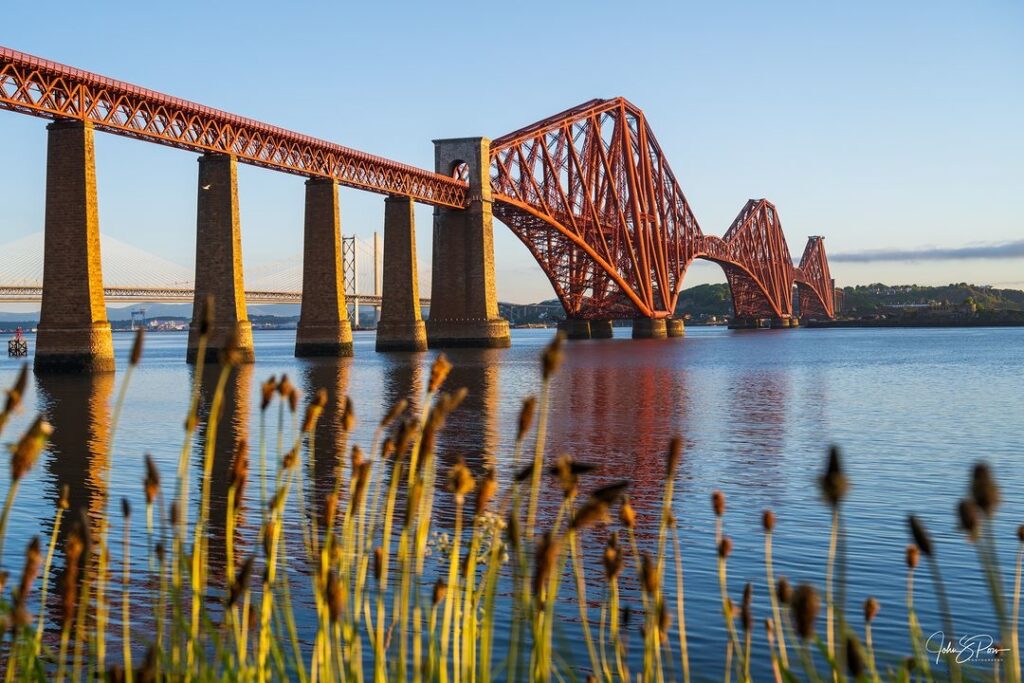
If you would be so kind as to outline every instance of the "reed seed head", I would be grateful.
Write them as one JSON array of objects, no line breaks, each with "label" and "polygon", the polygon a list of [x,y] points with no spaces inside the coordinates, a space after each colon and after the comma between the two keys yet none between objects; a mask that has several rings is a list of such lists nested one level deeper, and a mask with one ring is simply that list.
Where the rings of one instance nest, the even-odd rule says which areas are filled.
[{"label": "reed seed head", "polygon": [[148,452],[144,457],[146,473],[144,477],[144,489],[147,505],[152,505],[159,493],[160,485],[160,477],[158,469],[151,455]]},{"label": "reed seed head", "polygon": [[820,599],[815,589],[807,584],[800,584],[793,593],[791,606],[794,625],[797,634],[802,640],[807,641],[813,636],[815,622],[820,606]]},{"label": "reed seed head", "polygon": [[512,550],[518,551],[520,547],[521,535],[521,527],[517,510],[512,510],[509,514],[506,521],[506,538]]},{"label": "reed seed head", "polygon": [[357,445],[353,445],[350,454],[350,460],[351,470],[354,474],[365,461],[364,455],[362,449]]},{"label": "reed seed head", "polygon": [[602,522],[606,522],[610,520],[608,504],[598,499],[590,498],[575,514],[571,523],[571,528],[577,530],[586,528]]},{"label": "reed seed head", "polygon": [[1018,542],[1024,544],[1024,525],[1020,525],[1017,529],[1017,536]]},{"label": "reed seed head", "polygon": [[164,561],[165,557],[165,547],[162,541],[158,541],[154,547],[154,551],[156,555],[158,563],[162,565]]},{"label": "reed seed head", "polygon": [[235,453],[233,457],[230,481],[230,485],[235,491],[235,506],[237,507],[242,498],[243,498],[249,472],[248,442],[245,438],[241,438],[236,445]]},{"label": "reed seed head", "polygon": [[793,596],[793,590],[791,585],[785,576],[780,576],[777,581],[776,588],[776,595],[779,602],[784,605],[788,605],[791,603]]},{"label": "reed seed head", "polygon": [[847,670],[852,677],[857,681],[865,674],[866,670],[865,662],[860,643],[854,635],[848,634],[846,638],[846,642],[845,647]]},{"label": "reed seed head", "polygon": [[672,616],[664,601],[660,601],[658,605],[658,625],[660,641],[664,644],[667,643],[672,621]]},{"label": "reed seed head", "polygon": [[389,425],[407,410],[409,404],[408,400],[403,398],[392,406],[381,421],[380,426],[385,429]]},{"label": "reed seed head", "polygon": [[130,519],[131,513],[131,505],[129,499],[126,497],[122,497],[121,502],[121,509],[123,518],[126,520]]},{"label": "reed seed head", "polygon": [[876,598],[870,596],[863,602],[863,611],[865,623],[871,623],[880,610],[880,605]]},{"label": "reed seed head", "polygon": [[566,337],[564,333],[558,332],[546,348],[542,355],[542,379],[547,382],[558,370],[562,362],[564,355],[564,344]]},{"label": "reed seed head", "polygon": [[355,473],[354,479],[353,500],[353,510],[361,510],[372,474],[372,464],[368,462],[362,462],[359,466]]},{"label": "reed seed head", "polygon": [[282,374],[276,388],[278,394],[282,399],[286,399],[290,394],[294,388],[294,386],[291,382],[287,374]]},{"label": "reed seed head", "polygon": [[70,506],[70,488],[68,484],[64,484],[61,489],[60,497],[59,497],[57,505],[58,509],[63,510],[68,510]]},{"label": "reed seed head", "polygon": [[987,516],[992,516],[1000,501],[1000,493],[990,467],[985,463],[979,462],[974,466],[971,487],[971,495],[978,508]]},{"label": "reed seed head", "polygon": [[19,407],[22,401],[27,384],[28,372],[28,364],[23,364],[15,382],[10,389],[6,392],[7,396],[4,411],[4,415],[8,415],[14,413]]},{"label": "reed seed head", "polygon": [[11,482],[17,482],[30,471],[39,455],[53,433],[53,427],[40,416],[38,416],[16,445],[11,446]]},{"label": "reed seed head", "polygon": [[533,580],[533,593],[540,601],[542,590],[546,584],[557,559],[560,548],[559,541],[553,537],[552,532],[548,531],[539,539],[535,553],[535,564]]},{"label": "reed seed head", "polygon": [[436,393],[451,371],[452,365],[444,353],[439,353],[431,367],[430,376],[428,386],[428,393]]},{"label": "reed seed head", "polygon": [[626,528],[631,529],[635,528],[636,522],[636,513],[634,509],[631,505],[628,497],[623,497],[619,512],[619,519],[621,524]]},{"label": "reed seed head", "polygon": [[966,532],[970,541],[976,541],[980,537],[981,525],[981,512],[975,503],[969,499],[964,499],[959,502],[958,509],[959,527]]},{"label": "reed seed head", "polygon": [[293,447],[286,452],[282,460],[282,469],[286,471],[293,469],[298,463],[298,447]]},{"label": "reed seed head", "polygon": [[514,481],[518,483],[522,483],[531,477],[534,470],[534,464],[530,463],[514,473]]},{"label": "reed seed head", "polygon": [[373,549],[373,574],[376,581],[380,582],[383,570],[383,548],[379,546]]},{"label": "reed seed head", "polygon": [[830,447],[826,469],[820,480],[820,486],[826,502],[833,507],[837,507],[848,491],[849,483],[842,469],[840,451],[836,446]]},{"label": "reed seed head", "polygon": [[773,532],[776,524],[776,516],[772,510],[765,510],[762,514],[762,525],[765,533],[769,534]]},{"label": "reed seed head", "polygon": [[261,411],[265,411],[268,407],[278,386],[275,376],[271,375],[268,379],[261,384]]},{"label": "reed seed head", "polygon": [[753,627],[752,605],[753,585],[751,582],[747,582],[744,588],[741,611],[741,624],[744,632],[750,632]]},{"label": "reed seed head", "polygon": [[613,505],[620,500],[623,495],[630,485],[631,481],[623,480],[598,488],[591,492],[590,497],[593,499],[599,500],[609,505]]},{"label": "reed seed head", "polygon": [[474,490],[476,483],[474,477],[465,463],[464,459],[460,457],[448,472],[448,490],[454,494],[457,505],[462,505],[465,500],[465,496]]},{"label": "reed seed head", "polygon": [[307,406],[303,422],[302,431],[306,433],[311,433],[315,427],[328,401],[328,394],[325,388],[321,388],[315,394],[313,398]]},{"label": "reed seed head", "polygon": [[486,512],[488,505],[495,495],[498,488],[498,483],[495,469],[489,465],[485,471],[485,475],[480,479],[476,497],[476,509],[475,513],[477,517]]},{"label": "reed seed head", "polygon": [[683,443],[681,438],[677,435],[670,440],[666,461],[666,476],[670,478],[673,477],[675,472],[682,457],[683,449]]},{"label": "reed seed head", "polygon": [[344,589],[336,571],[333,569],[329,571],[325,587],[326,599],[330,621],[333,623],[337,623],[343,614],[346,601]]},{"label": "reed seed head", "polygon": [[715,515],[720,518],[724,515],[726,505],[725,496],[723,492],[719,490],[714,490],[711,496],[712,508]]},{"label": "reed seed head", "polygon": [[905,557],[906,566],[912,571],[919,565],[920,552],[917,546],[912,544],[906,546]]},{"label": "reed seed head", "polygon": [[656,595],[660,587],[660,579],[657,564],[648,553],[641,554],[641,567],[640,571],[641,585],[645,593],[650,596]]},{"label": "reed seed head", "polygon": [[408,418],[402,422],[397,432],[395,444],[395,449],[396,457],[400,459],[404,457],[407,452],[409,447],[420,428],[420,424],[418,420],[414,418]]},{"label": "reed seed head", "polygon": [[624,563],[624,558],[623,553],[618,544],[618,538],[617,533],[613,532],[609,536],[602,560],[604,566],[606,579],[610,581],[616,579],[622,568]]},{"label": "reed seed head", "polygon": [[436,607],[445,599],[447,588],[447,584],[442,578],[438,578],[435,583],[432,592],[432,605]]},{"label": "reed seed head", "polygon": [[346,396],[341,418],[341,422],[342,428],[346,433],[350,433],[354,429],[356,418],[354,408],[354,404],[350,397]]},{"label": "reed seed head", "polygon": [[254,566],[255,556],[250,555],[243,563],[239,572],[229,590],[227,604],[228,608],[235,606],[248,590],[248,588]]},{"label": "reed seed head", "polygon": [[297,410],[301,393],[294,385],[287,397],[290,413],[294,415]]},{"label": "reed seed head", "polygon": [[87,542],[85,536],[87,532],[79,518],[72,520],[64,543],[65,557],[65,570],[62,579],[62,622],[66,628],[74,619],[78,600],[80,562],[85,551]]},{"label": "reed seed head", "polygon": [[554,465],[549,468],[549,474],[555,476],[566,498],[574,497],[578,491],[579,475],[591,472],[596,469],[596,465],[576,461],[571,455],[565,454],[558,458]]},{"label": "reed seed head", "polygon": [[934,550],[931,538],[920,519],[913,515],[908,516],[908,522],[914,542],[921,553],[927,557],[932,557]]},{"label": "reed seed head", "polygon": [[333,527],[333,521],[336,517],[339,495],[333,491],[327,493],[324,499],[323,516],[323,520],[322,521],[324,528],[328,528]]},{"label": "reed seed head", "polygon": [[524,400],[520,411],[518,424],[517,437],[517,441],[522,441],[531,428],[534,416],[536,405],[536,399],[533,395]]},{"label": "reed seed head", "polygon": [[31,619],[27,606],[27,598],[42,563],[41,547],[38,537],[33,537],[26,549],[25,560],[21,581],[17,593],[14,606],[14,622],[16,626],[22,627],[27,626]]},{"label": "reed seed head", "polygon": [[719,558],[725,561],[731,553],[733,548],[733,543],[728,536],[723,536],[719,542],[717,550]]}]

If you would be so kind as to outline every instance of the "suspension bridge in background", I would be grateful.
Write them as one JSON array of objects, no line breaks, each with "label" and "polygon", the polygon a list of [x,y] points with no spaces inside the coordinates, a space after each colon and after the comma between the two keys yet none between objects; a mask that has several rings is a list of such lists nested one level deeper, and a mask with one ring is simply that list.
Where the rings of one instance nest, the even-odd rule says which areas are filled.
[{"label": "suspension bridge in background", "polygon": [[[634,338],[683,336],[683,321],[674,317],[685,274],[695,258],[721,265],[730,285],[737,326],[793,327],[801,316],[833,318],[836,300],[822,237],[810,236],[798,265],[793,263],[776,207],[765,199],[749,199],[722,237],[704,235],[643,111],[624,98],[592,100],[498,138],[474,137],[434,140],[434,171],[428,171],[55,62],[0,47],[0,108],[48,119],[47,176],[40,319],[35,362],[36,370],[112,370],[113,358],[97,210],[94,131],[101,131],[198,153],[196,245],[192,322],[186,359],[194,363],[199,349],[202,308],[211,300],[217,311],[205,347],[213,359],[227,343],[236,344],[245,361],[254,357],[246,300],[274,290],[250,289],[243,276],[236,164],[246,163],[306,178],[304,234],[296,355],[347,355],[352,353],[337,186],[341,185],[385,195],[383,260],[377,345],[379,351],[459,347],[504,347],[510,344],[508,321],[500,316],[494,281],[493,216],[497,216],[525,244],[547,276],[566,314],[564,329],[573,338],[610,338],[613,319],[632,319]],[[430,316],[421,318],[413,211],[415,201],[434,206]]]},{"label": "suspension bridge in background", "polygon": [[[179,264],[105,235],[100,235],[104,293],[107,303],[193,303],[195,298],[194,271]],[[44,233],[36,233],[0,246],[0,302],[19,303],[40,303],[43,291]],[[359,239],[355,236],[342,237],[343,266],[346,297],[352,306],[364,305],[378,307],[383,303],[380,288],[381,251],[376,233],[372,241]],[[302,255],[297,254],[245,268],[245,295],[248,302],[256,304],[300,304],[302,297]],[[429,307],[429,298],[421,298],[421,306]]]}]

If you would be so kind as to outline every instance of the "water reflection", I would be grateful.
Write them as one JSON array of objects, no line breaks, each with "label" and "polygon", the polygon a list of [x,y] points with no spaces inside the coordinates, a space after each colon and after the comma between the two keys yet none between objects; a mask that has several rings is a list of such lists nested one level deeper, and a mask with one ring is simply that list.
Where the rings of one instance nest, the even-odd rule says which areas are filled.
[{"label": "water reflection", "polygon": [[[210,492],[209,527],[213,541],[209,544],[209,561],[213,577],[226,563],[224,539],[226,531],[227,499],[234,459],[241,448],[246,445],[249,433],[250,398],[252,394],[253,365],[243,364],[230,370],[225,381],[222,407],[213,441],[208,441],[214,426],[209,420],[213,401],[221,375],[221,367],[205,367],[201,375],[199,402],[199,427],[192,460],[193,478],[198,491],[203,481],[205,450],[209,444],[214,450],[209,480]],[[237,518],[238,533],[236,539],[239,543],[246,535],[247,519],[244,511]],[[253,500],[252,491],[256,487],[249,485],[247,499]],[[256,477],[250,477],[250,484],[258,485]],[[196,369],[192,369],[191,374],[194,381]],[[254,453],[259,444],[252,444]]]},{"label": "water reflection", "polygon": [[110,463],[107,455],[111,414],[110,401],[115,384],[115,373],[73,374],[37,375],[36,380],[42,410],[55,429],[47,449],[46,467],[52,478],[52,486],[48,487],[46,496],[52,503],[49,510],[55,510],[62,488],[68,485],[70,510],[86,509],[94,525],[102,514],[107,494],[106,484]]},{"label": "water reflection", "polygon": [[665,473],[665,456],[668,443],[673,435],[686,433],[688,417],[687,373],[685,369],[663,367],[655,355],[645,359],[644,355],[658,350],[645,344],[635,344],[636,353],[627,364],[611,362],[611,356],[622,358],[620,344],[587,344],[586,353],[568,354],[564,367],[552,385],[551,408],[550,453],[570,453],[577,459],[598,464],[599,468],[594,486],[618,479],[630,479],[629,494],[642,522],[649,521],[658,514]]},{"label": "water reflection", "polygon": [[729,392],[729,416],[728,423],[733,433],[728,441],[734,445],[735,458],[743,466],[734,470],[748,480],[757,482],[759,487],[770,490],[784,483],[781,460],[785,452],[787,433],[787,407],[790,395],[790,383],[788,375],[769,368],[757,371],[738,373],[732,383]]},{"label": "water reflection", "polygon": [[455,351],[448,354],[454,366],[445,383],[444,389],[451,392],[466,387],[468,394],[458,409],[461,419],[450,419],[441,433],[438,441],[439,465],[445,473],[460,455],[465,457],[468,464],[476,469],[483,464],[492,464],[497,454],[498,432],[499,367],[502,351],[494,349],[474,351]]},{"label": "water reflection", "polygon": [[420,404],[425,390],[423,365],[424,361],[423,354],[389,354],[384,358],[383,379],[383,396],[382,405],[376,408],[384,412],[403,399],[408,399],[410,403],[410,414],[418,415],[421,408]]},{"label": "water reflection", "polygon": [[314,435],[314,449],[307,469],[312,499],[319,500],[335,487],[335,473],[337,466],[346,464],[347,437],[342,424],[345,403],[348,391],[351,358],[311,360],[303,363],[301,385],[308,400],[321,388],[327,391],[327,403],[318,421]]}]

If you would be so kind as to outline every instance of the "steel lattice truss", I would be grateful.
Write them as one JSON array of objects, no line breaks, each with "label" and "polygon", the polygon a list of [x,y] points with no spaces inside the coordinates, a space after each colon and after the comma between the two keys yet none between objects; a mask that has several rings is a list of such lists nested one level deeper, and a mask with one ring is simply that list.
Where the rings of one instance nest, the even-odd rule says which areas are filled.
[{"label": "steel lattice truss", "polygon": [[727,271],[737,317],[790,317],[793,313],[792,288],[801,285],[801,309],[831,317],[833,310],[831,282],[821,238],[812,238],[799,268],[794,268],[775,207],[765,199],[748,201],[722,239],[704,235],[641,110],[622,98],[590,101],[491,142],[491,171],[495,215],[505,222],[538,259],[569,316],[587,319],[642,317],[662,318],[673,315],[687,268],[696,257],[718,262]]},{"label": "steel lattice truss", "polygon": [[91,122],[97,129],[194,151],[233,154],[242,162],[306,176],[334,178],[343,185],[379,193],[409,197],[423,203],[461,209],[466,203],[467,186],[465,182],[235,115],[102,76],[0,47],[0,108],[52,119],[73,119]]}]

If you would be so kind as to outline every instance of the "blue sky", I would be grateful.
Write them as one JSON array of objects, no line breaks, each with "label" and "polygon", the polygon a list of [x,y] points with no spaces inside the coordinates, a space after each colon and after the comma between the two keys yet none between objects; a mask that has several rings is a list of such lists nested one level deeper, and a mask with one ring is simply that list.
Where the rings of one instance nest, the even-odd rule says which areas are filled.
[{"label": "blue sky", "polygon": [[[180,2],[126,6],[107,2],[8,5],[0,29],[0,44],[423,167],[432,166],[432,138],[474,135],[495,137],[592,97],[625,96],[644,109],[706,233],[721,234],[747,198],[765,196],[777,204],[793,252],[799,253],[808,234],[824,234],[829,252],[856,256],[832,265],[838,283],[963,281],[1024,287],[1024,257],[992,258],[992,249],[960,251],[963,247],[999,245],[1024,239],[1020,199],[1024,192],[1024,6],[1019,2],[718,2],[422,2]],[[97,135],[101,230],[120,240],[190,267],[194,257],[196,155],[107,135]],[[0,111],[1,244],[42,229],[46,122]],[[239,177],[247,267],[301,251],[303,184],[297,177],[244,166]],[[551,296],[550,287],[524,247],[496,222],[499,298],[526,302]],[[383,219],[382,197],[343,189],[343,231],[369,238]],[[417,211],[420,260],[429,265],[430,208]],[[716,265],[693,268],[688,283],[725,280]]]}]

